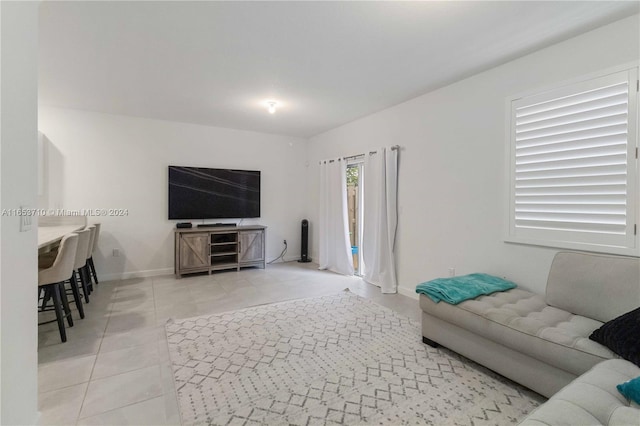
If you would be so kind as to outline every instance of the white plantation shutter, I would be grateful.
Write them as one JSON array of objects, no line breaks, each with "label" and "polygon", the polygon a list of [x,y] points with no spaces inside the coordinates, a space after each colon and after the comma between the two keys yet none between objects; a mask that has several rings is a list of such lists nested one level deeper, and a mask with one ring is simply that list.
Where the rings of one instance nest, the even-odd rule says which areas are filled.
[{"label": "white plantation shutter", "polygon": [[535,95],[511,101],[511,117],[510,226],[508,240],[536,244],[628,254],[637,254],[636,220],[638,199],[636,134],[637,130],[637,68],[592,79]]}]

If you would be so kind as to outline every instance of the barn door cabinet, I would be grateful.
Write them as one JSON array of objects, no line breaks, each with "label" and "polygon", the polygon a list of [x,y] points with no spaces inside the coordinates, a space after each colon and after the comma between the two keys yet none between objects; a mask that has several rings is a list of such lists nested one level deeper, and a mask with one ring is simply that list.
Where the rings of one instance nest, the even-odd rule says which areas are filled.
[{"label": "barn door cabinet", "polygon": [[258,225],[251,226],[177,229],[175,231],[175,273],[177,278],[181,278],[184,274],[203,272],[211,272],[221,270],[238,270],[243,267],[258,267],[265,268],[266,264],[265,253],[265,237],[266,227]]}]

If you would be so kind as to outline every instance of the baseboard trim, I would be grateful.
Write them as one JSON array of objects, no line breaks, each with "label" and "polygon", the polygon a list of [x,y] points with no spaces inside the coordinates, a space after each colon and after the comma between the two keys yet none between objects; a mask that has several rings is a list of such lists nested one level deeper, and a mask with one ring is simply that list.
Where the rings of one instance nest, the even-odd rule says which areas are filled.
[{"label": "baseboard trim", "polygon": [[[285,256],[283,260],[282,259],[278,259],[278,261],[271,263],[271,265],[275,265],[278,264],[297,261],[301,258],[299,256],[295,256],[289,257],[290,256]],[[267,264],[268,265],[270,265],[268,262],[271,260],[268,260]]]},{"label": "baseboard trim", "polygon": [[415,290],[409,289],[402,287],[398,286],[398,293],[416,300],[419,300],[419,294],[416,293]]},{"label": "baseboard trim", "polygon": [[98,277],[101,281],[115,281],[136,278],[142,278],[165,275],[170,275],[174,273],[173,268],[161,268],[163,269],[146,270],[134,271],[130,271],[119,273],[103,274],[99,274]]},{"label": "baseboard trim", "polygon": [[[146,270],[134,271],[130,271],[119,273],[99,274],[98,278],[102,281],[116,281],[129,279],[136,278],[144,278],[149,277],[166,275],[170,275],[174,274],[174,268],[163,268],[161,269]],[[280,263],[293,262],[299,260],[299,256],[292,257],[285,257],[283,261],[279,261],[272,264],[275,265]]]}]

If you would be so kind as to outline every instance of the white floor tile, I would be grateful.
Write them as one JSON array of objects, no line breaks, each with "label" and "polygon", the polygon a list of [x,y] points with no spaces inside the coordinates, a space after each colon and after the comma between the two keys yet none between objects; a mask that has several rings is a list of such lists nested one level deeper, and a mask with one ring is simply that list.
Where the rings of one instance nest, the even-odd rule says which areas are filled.
[{"label": "white floor tile", "polygon": [[40,416],[39,425],[70,425],[75,423],[81,408],[83,400],[87,387],[87,383],[77,385],[39,394],[38,409]]},{"label": "white floor tile", "polygon": [[155,311],[144,311],[138,312],[134,311],[122,312],[116,312],[114,311],[111,316],[107,325],[106,332],[107,334],[124,332],[136,329],[154,327],[156,322]]},{"label": "white floor tile", "polygon": [[93,416],[80,419],[77,424],[82,426],[97,425],[119,425],[156,426],[168,424],[166,420],[165,409],[165,398],[161,396],[151,399],[130,405]]},{"label": "white floor tile", "polygon": [[38,360],[39,364],[55,361],[97,354],[103,337],[86,337],[88,338],[76,339],[70,339],[64,343],[60,342],[49,346],[40,347],[38,351]]},{"label": "white floor tile", "polygon": [[163,327],[148,327],[146,328],[138,328],[127,331],[116,332],[112,333],[106,333],[102,341],[100,348],[100,353],[107,352],[157,342],[159,338],[163,338],[165,332]]},{"label": "white floor tile", "polygon": [[91,378],[91,380],[99,379],[159,364],[160,360],[157,341],[144,345],[136,346],[109,352],[100,352],[97,357]]},{"label": "white floor tile", "polygon": [[96,380],[89,383],[83,405],[80,414],[80,418],[89,417],[159,396],[163,395],[160,371],[159,365],[150,367],[105,378]]},{"label": "white floor tile", "polygon": [[[68,341],[76,341],[80,339],[95,338],[101,338],[103,335],[108,321],[108,317],[90,318],[81,319],[76,315],[74,310],[72,313],[74,320],[74,327],[66,327],[66,332]],[[52,345],[61,343],[59,331],[56,324],[54,329],[48,329],[39,328],[38,339],[38,343],[40,347]]]},{"label": "white floor tile", "polygon": [[48,392],[73,385],[88,382],[91,376],[92,370],[96,359],[96,355],[84,356],[86,357],[73,358],[47,363],[40,363],[38,370],[38,389],[40,393]]}]

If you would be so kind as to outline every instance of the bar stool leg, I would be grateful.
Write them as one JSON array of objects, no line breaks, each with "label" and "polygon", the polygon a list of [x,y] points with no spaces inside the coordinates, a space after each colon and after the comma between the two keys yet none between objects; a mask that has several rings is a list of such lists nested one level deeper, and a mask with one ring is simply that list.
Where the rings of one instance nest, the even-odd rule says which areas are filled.
[{"label": "bar stool leg", "polygon": [[62,305],[69,327],[73,327],[74,324],[69,304],[68,299],[67,293],[64,286],[64,282],[60,282],[58,286],[60,292]]},{"label": "bar stool leg", "polygon": [[93,291],[93,285],[91,277],[88,266],[86,264],[81,268],[80,268],[85,277],[85,282],[86,280],[88,290],[90,295]]},{"label": "bar stool leg", "polygon": [[79,315],[81,319],[84,319],[85,317],[83,306],[80,295],[76,279],[75,280],[75,275],[71,275],[73,276],[69,279],[71,290],[73,295],[76,307],[78,309]]},{"label": "bar stool leg", "polygon": [[96,284],[97,286],[99,283],[92,256],[88,259],[88,263],[92,274]]},{"label": "bar stool leg", "polygon": [[47,286],[42,289],[43,291],[43,300],[41,308],[41,311],[44,311],[46,307],[48,302],[51,298],[51,289]]},{"label": "bar stool leg", "polygon": [[41,305],[38,307],[39,311],[44,311],[45,305],[46,307],[46,302],[45,298],[47,295],[48,294],[47,289],[46,287],[39,287],[38,290],[38,300],[39,302],[41,297],[42,299],[42,305]]},{"label": "bar stool leg", "polygon": [[53,298],[55,312],[59,330],[62,342],[66,342],[67,340],[64,322],[64,316],[59,286],[56,282],[56,284],[51,285],[52,294]]},{"label": "bar stool leg", "polygon": [[73,272],[74,278],[74,279],[78,279],[80,280],[80,284],[83,290],[84,297],[87,304],[90,303],[89,296],[89,291],[83,274],[82,273],[82,268],[77,269],[79,270]]}]

